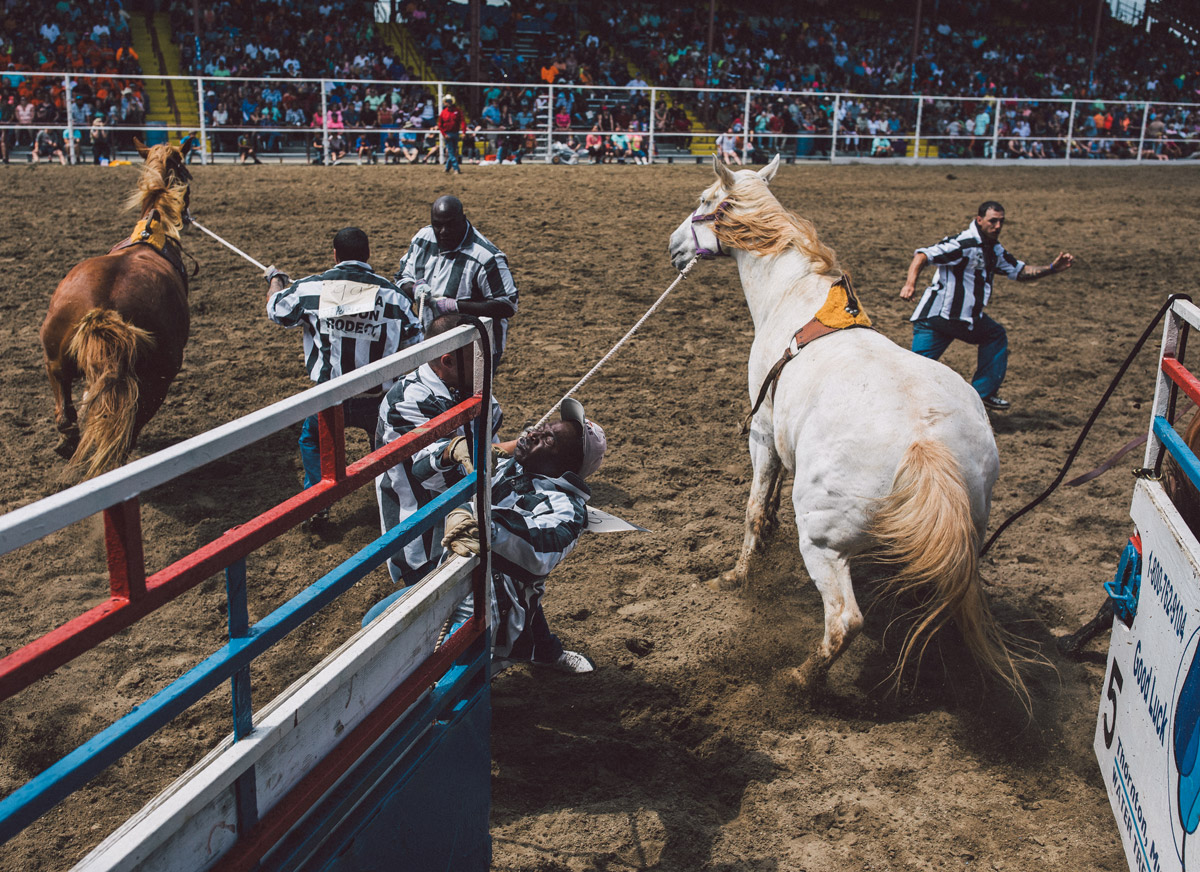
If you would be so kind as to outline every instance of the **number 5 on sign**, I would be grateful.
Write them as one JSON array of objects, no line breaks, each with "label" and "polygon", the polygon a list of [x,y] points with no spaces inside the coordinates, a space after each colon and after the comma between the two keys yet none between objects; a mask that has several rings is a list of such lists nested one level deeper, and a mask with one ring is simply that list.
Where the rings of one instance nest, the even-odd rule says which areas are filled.
[{"label": "number 5 on sign", "polygon": [[1103,736],[1106,749],[1111,748],[1115,733],[1118,695],[1123,688],[1123,678],[1118,663],[1113,660],[1106,695],[1112,706],[1111,715],[1107,712],[1103,713]]}]

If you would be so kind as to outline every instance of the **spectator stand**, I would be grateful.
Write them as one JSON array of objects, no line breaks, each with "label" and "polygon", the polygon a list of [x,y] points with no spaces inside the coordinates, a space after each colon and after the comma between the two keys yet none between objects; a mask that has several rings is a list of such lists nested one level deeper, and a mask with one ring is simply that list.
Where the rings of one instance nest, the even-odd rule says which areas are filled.
[{"label": "spectator stand", "polygon": [[[487,596],[490,558],[485,539],[480,557],[451,559],[365,627],[354,626],[347,641],[257,714],[252,710],[250,664],[417,536],[441,522],[453,507],[473,499],[483,531],[488,529],[490,462],[253,624],[247,598],[255,586],[247,565],[254,552],[447,432],[474,420],[474,456],[490,458],[490,344],[477,344],[475,327],[465,326],[1,517],[0,553],[8,553],[95,514],[103,513],[111,595],[107,600],[0,660],[0,698],[9,698],[190,590],[215,573],[225,572],[228,644],[0,801],[0,843],[21,830],[228,680],[231,687],[233,733],[84,859],[76,869],[199,868],[352,870],[387,867],[402,855],[416,868],[486,868],[490,853],[488,822],[490,783]],[[153,574],[145,567],[139,496],[315,414],[320,418],[322,480]],[[475,347],[475,395],[431,421],[430,425],[347,465],[341,402],[445,353]],[[474,593],[475,613],[443,643],[443,629],[466,593]]]}]

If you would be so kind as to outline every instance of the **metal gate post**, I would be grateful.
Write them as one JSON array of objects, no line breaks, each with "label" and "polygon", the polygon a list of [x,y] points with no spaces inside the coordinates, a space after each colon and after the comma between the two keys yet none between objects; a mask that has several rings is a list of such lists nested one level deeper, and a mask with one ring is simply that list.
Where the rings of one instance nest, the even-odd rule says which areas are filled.
[{"label": "metal gate post", "polygon": [[1073,99],[1070,102],[1070,113],[1068,126],[1067,139],[1066,160],[1069,164],[1071,157],[1071,153],[1073,141],[1073,131],[1075,119],[1077,101]]},{"label": "metal gate post", "polygon": [[329,165],[329,139],[327,83],[325,79],[321,79],[320,85],[321,89],[322,134],[322,165]]},{"label": "metal gate post", "polygon": [[1136,158],[1138,162],[1142,162],[1142,156],[1147,128],[1148,116],[1150,103],[1146,101],[1144,108]]},{"label": "metal gate post", "polygon": [[840,95],[834,95],[833,115],[831,127],[831,142],[829,159],[832,164],[836,155],[836,144],[839,131],[840,111]]},{"label": "metal gate post", "polygon": [[437,102],[435,106],[435,129],[437,133],[438,141],[439,164],[445,165],[447,159],[446,154],[445,139],[438,122],[440,118],[438,114],[443,103],[444,95],[444,86],[442,82],[438,80],[437,85]]},{"label": "metal gate post", "polygon": [[545,163],[551,163],[553,155],[553,133],[554,111],[554,85],[549,83],[548,88],[547,121],[546,124],[547,148]]},{"label": "metal gate post", "polygon": [[647,145],[648,149],[647,156],[650,163],[656,163],[656,148],[655,144],[657,95],[657,88],[651,87],[650,91],[651,101],[651,110],[649,116],[648,141]]},{"label": "metal gate post", "polygon": [[923,97],[917,96],[917,114],[915,131],[914,160],[920,160],[922,118],[923,108]]},{"label": "metal gate post", "polygon": [[744,104],[743,127],[743,138],[742,161],[744,165],[748,162],[748,158],[750,137],[752,137],[750,112],[751,102],[751,93],[748,89],[745,94]]},{"label": "metal gate post", "polygon": [[995,161],[997,158],[999,135],[1000,118],[1003,100],[997,96],[996,103],[992,147],[991,161]]},{"label": "metal gate post", "polygon": [[[67,112],[67,128],[69,160],[70,164],[74,166],[77,162],[76,155],[77,150],[76,147],[73,115],[72,84],[70,74],[64,74],[65,104]],[[36,147],[36,135],[35,137],[35,149]]]},{"label": "metal gate post", "polygon": [[203,77],[197,77],[197,92],[199,113],[200,133],[200,164],[204,165],[208,154],[207,133],[204,99],[205,95]]}]

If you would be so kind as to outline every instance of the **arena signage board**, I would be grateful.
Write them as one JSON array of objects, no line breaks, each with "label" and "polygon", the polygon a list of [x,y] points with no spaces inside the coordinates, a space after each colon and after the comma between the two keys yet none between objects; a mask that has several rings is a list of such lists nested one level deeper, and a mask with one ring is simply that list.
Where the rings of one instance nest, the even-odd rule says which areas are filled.
[{"label": "arena signage board", "polygon": [[1196,868],[1200,860],[1200,758],[1200,563],[1200,545],[1156,481],[1138,480],[1130,512],[1142,542],[1141,579],[1135,616],[1128,625],[1118,617],[1114,621],[1094,744],[1130,869],[1139,872]]}]

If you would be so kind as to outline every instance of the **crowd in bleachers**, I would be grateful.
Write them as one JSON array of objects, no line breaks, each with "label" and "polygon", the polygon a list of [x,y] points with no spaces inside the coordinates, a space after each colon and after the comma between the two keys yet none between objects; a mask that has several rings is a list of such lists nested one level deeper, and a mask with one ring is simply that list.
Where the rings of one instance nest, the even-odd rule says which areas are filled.
[{"label": "crowd in bleachers", "polygon": [[[1055,157],[1137,157],[1143,116],[1138,101],[1200,102],[1200,53],[1183,42],[1108,20],[1091,82],[1090,28],[1074,23],[1008,27],[986,17],[978,0],[924,25],[914,69],[910,23],[830,14],[765,17],[733,7],[721,10],[709,58],[707,4],[686,7],[632,0],[617,8],[516,0],[510,6],[482,6],[479,78],[495,86],[454,86],[472,114],[467,146],[517,160],[547,126],[573,135],[568,146],[585,159],[639,161],[652,120],[660,146],[686,149],[695,119],[729,154],[782,152],[800,157],[837,152],[889,156],[914,148],[918,103],[885,97],[915,93],[961,97],[926,99],[921,108],[921,136],[948,156]],[[360,3],[343,0],[217,0],[196,12],[190,0],[170,0],[167,7],[186,73],[206,76],[205,116],[218,150],[233,151],[250,139],[258,152],[316,142],[326,128],[348,155],[389,153],[399,160],[426,160],[435,142],[436,94],[400,62]],[[129,12],[120,1],[33,3],[28,0],[0,0],[3,16],[0,37],[0,123],[43,123],[61,128],[70,112],[75,127],[86,131],[98,114],[110,125],[141,123],[147,107],[129,37]],[[397,14],[440,79],[460,82],[472,79],[467,5],[408,0]],[[1200,115],[1194,107],[1158,108],[1149,113],[1143,157],[1166,158],[1191,155],[1200,136]],[[61,79],[38,80],[19,73],[44,69],[80,73],[68,107]],[[649,86],[696,89],[664,95],[651,107]],[[1064,104],[1045,100],[1078,97],[1078,115],[1071,119]],[[833,99],[787,91],[879,95]],[[747,124],[744,95],[723,89],[755,89]],[[33,140],[8,133],[5,152]],[[1003,104],[997,125],[995,97],[1029,98]],[[556,84],[552,104],[538,84]],[[238,77],[271,78],[271,84],[234,81]],[[368,79],[398,80],[399,86],[369,85]],[[294,135],[257,130],[288,127]],[[1093,103],[1094,94],[1117,102]]]},{"label": "crowd in bleachers", "polygon": [[[1092,78],[1089,35],[1077,25],[998,26],[969,9],[963,23],[934,20],[923,27],[914,69],[911,25],[900,28],[894,20],[765,17],[726,9],[715,30],[711,62],[707,51],[708,15],[699,8],[671,8],[636,0],[590,23],[601,40],[622,48],[647,80],[664,87],[830,92],[883,95],[920,94],[962,96],[976,99],[925,101],[922,135],[942,137],[940,153],[956,156],[989,154],[997,135],[1004,156],[1029,157],[1072,155],[1082,157],[1134,157],[1141,125],[1140,99],[1170,102],[1200,101],[1200,52],[1178,39],[1108,21]],[[693,106],[711,129],[727,131],[750,149],[787,142],[800,154],[828,152],[833,124],[833,101],[759,93],[751,106],[749,142],[744,141],[744,95],[701,90],[693,93]],[[915,130],[916,104],[856,97],[839,102],[839,150],[885,156],[902,152]],[[1151,153],[1157,157],[1191,153],[1199,135],[1196,108],[1160,109],[1151,112]],[[1090,100],[1095,95],[1118,99],[1116,105],[1081,103],[1069,147],[1066,105],[1046,102],[1045,98]],[[994,97],[1036,98],[1004,106],[998,127],[981,128],[984,113],[994,122]]]},{"label": "crowd in bleachers", "polygon": [[[40,149],[46,152],[77,151],[92,145],[91,131],[98,118],[104,126],[143,124],[148,103],[139,77],[140,61],[129,41],[129,11],[117,0],[37,2],[30,0],[0,0],[0,125],[33,125],[44,130],[0,130],[0,157],[7,163],[15,149],[33,146],[40,136],[55,142]],[[25,75],[31,72],[72,72],[70,100],[63,77]],[[76,130],[74,143],[65,142],[68,115]],[[111,136],[121,138],[133,135],[116,130]]]}]

